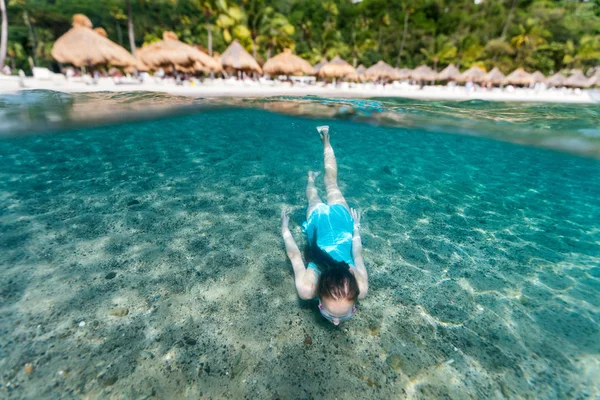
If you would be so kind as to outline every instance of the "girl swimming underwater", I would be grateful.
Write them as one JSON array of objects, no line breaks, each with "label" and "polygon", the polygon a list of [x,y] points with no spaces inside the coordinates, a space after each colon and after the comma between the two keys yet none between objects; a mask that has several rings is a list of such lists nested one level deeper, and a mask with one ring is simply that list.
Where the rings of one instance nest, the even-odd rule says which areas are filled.
[{"label": "girl swimming underwater", "polygon": [[325,184],[327,195],[327,204],[323,203],[317,192],[314,181],[318,174],[309,170],[306,191],[308,203],[306,222],[302,225],[307,237],[309,245],[307,268],[305,265],[297,245],[288,227],[289,217],[285,209],[281,213],[282,233],[287,253],[293,267],[296,289],[300,298],[306,300],[317,298],[319,302],[319,309],[322,315],[335,325],[352,317],[356,311],[355,303],[357,299],[363,299],[368,293],[368,277],[362,255],[362,247],[360,235],[360,214],[355,210],[349,208],[337,184],[337,165],[333,149],[331,145],[328,126],[317,127],[324,147]]}]

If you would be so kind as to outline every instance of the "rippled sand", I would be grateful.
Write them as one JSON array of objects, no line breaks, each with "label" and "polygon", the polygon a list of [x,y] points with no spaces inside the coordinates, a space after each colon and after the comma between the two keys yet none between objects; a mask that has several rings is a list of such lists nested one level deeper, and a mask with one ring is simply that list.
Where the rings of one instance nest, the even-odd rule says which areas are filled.
[{"label": "rippled sand", "polygon": [[[6,139],[0,142],[0,394],[8,398],[384,398],[594,398],[600,396],[600,245],[600,161],[484,139],[339,121],[311,120],[254,110],[217,110],[199,114],[42,136]],[[364,211],[363,240],[371,294],[360,303],[356,317],[337,328],[321,318],[314,303],[300,301],[295,294],[291,269],[280,238],[278,213],[283,205],[293,206],[292,229],[297,241],[304,243],[300,230],[305,211],[305,171],[322,168],[321,148],[314,126],[331,123],[342,189],[351,205]]]}]

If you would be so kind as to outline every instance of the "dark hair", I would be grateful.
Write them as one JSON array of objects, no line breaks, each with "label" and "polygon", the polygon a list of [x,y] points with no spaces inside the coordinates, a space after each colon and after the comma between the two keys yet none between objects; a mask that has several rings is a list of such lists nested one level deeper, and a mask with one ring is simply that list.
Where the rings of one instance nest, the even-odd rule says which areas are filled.
[{"label": "dark hair", "polygon": [[351,267],[345,262],[336,260],[329,254],[320,248],[317,244],[317,232],[315,232],[312,242],[308,244],[308,260],[316,264],[321,271],[321,273],[317,289],[317,295],[321,298],[325,297],[336,300],[341,299],[346,299],[356,301],[359,294],[359,289],[356,279],[349,269]]}]

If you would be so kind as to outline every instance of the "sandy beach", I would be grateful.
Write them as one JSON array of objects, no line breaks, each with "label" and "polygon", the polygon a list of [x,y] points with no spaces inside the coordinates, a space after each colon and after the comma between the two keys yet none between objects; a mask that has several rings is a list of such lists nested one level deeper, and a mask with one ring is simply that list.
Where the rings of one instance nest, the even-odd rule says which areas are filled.
[{"label": "sandy beach", "polygon": [[58,75],[52,79],[44,80],[33,78],[24,78],[24,85],[20,84],[18,79],[6,78],[0,80],[0,93],[13,93],[20,90],[30,90],[41,89],[58,91],[68,93],[97,92],[131,92],[138,91],[161,92],[180,96],[203,97],[211,98],[220,97],[245,97],[250,98],[280,96],[316,96],[332,98],[355,98],[398,97],[427,100],[440,100],[463,101],[472,100],[522,102],[578,103],[585,104],[597,103],[600,96],[597,91],[561,88],[544,89],[498,88],[488,89],[478,88],[470,91],[461,86],[425,86],[421,88],[417,85],[410,85],[406,83],[397,83],[384,86],[371,84],[311,85],[280,83],[262,83],[255,81],[234,81],[218,79],[212,80],[208,79],[197,84],[185,81],[183,85],[176,85],[173,80],[165,80],[161,81],[149,80],[142,83],[126,83],[118,84],[109,78],[102,78],[95,84],[87,84],[80,79],[68,81]]}]

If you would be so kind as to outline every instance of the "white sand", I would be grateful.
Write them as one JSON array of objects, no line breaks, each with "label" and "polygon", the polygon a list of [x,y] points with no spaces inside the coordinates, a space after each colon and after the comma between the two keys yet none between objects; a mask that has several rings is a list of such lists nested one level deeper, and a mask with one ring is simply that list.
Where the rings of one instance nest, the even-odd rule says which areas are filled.
[{"label": "white sand", "polygon": [[175,95],[198,97],[258,97],[281,96],[305,96],[309,95],[333,98],[352,98],[397,97],[428,100],[446,100],[461,101],[470,100],[538,102],[577,103],[597,103],[600,96],[597,91],[560,88],[562,89],[502,89],[496,88],[489,90],[480,88],[473,91],[467,91],[464,87],[426,86],[422,89],[415,85],[399,84],[383,86],[370,84],[344,84],[340,86],[291,85],[281,83],[276,85],[252,82],[208,80],[198,85],[192,85],[188,82],[178,87],[171,79],[160,82],[151,81],[140,84],[116,84],[109,78],[102,79],[96,84],[87,84],[81,81],[67,81],[63,79],[43,80],[32,78],[25,78],[24,87],[20,87],[19,80],[3,78],[0,82],[0,93],[9,93],[25,89],[45,89],[70,93],[106,91],[115,92],[147,91],[154,92],[163,92]]}]

